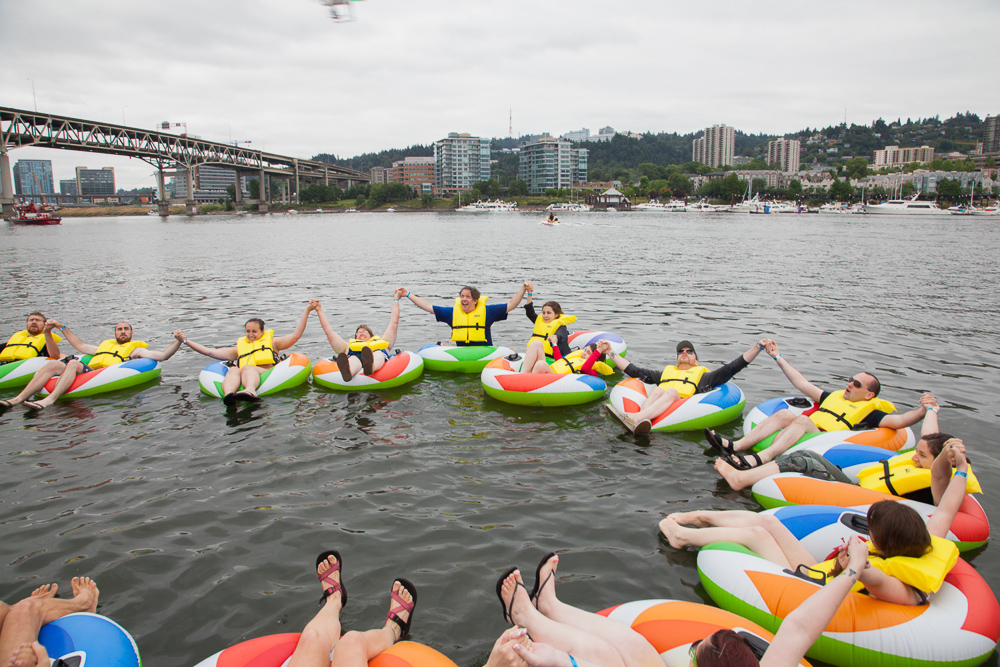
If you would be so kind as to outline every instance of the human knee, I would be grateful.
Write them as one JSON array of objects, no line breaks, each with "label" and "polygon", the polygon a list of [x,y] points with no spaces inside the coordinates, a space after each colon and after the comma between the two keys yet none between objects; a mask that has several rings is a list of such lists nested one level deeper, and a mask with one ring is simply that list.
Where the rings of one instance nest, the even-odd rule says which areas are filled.
[{"label": "human knee", "polygon": [[365,635],[361,632],[352,630],[343,635],[338,642],[337,650],[342,653],[347,652],[357,653],[365,651]]},{"label": "human knee", "polygon": [[[61,361],[48,361],[40,370],[40,372],[52,375],[57,375],[63,372],[68,366]],[[71,364],[79,362],[72,361]]]},{"label": "human knee", "polygon": [[785,408],[774,413],[773,417],[777,419],[782,425],[782,427],[786,426],[792,422],[801,415],[790,409]]},{"label": "human knee", "polygon": [[793,419],[792,423],[796,425],[805,429],[809,429],[813,423],[807,416],[802,415],[798,415]]},{"label": "human knee", "polygon": [[530,351],[534,350],[535,351],[540,351],[544,349],[544,343],[538,339],[533,339],[529,344],[527,349]]},{"label": "human knee", "polygon": [[337,624],[322,628],[316,627],[312,624],[306,626],[302,632],[298,644],[305,647],[316,646],[329,650],[334,648],[330,638],[333,637],[335,642],[340,632],[340,626],[338,622]]},{"label": "human knee", "polygon": [[8,618],[33,618],[42,616],[42,603],[40,599],[35,597],[28,597],[14,604],[10,609]]}]

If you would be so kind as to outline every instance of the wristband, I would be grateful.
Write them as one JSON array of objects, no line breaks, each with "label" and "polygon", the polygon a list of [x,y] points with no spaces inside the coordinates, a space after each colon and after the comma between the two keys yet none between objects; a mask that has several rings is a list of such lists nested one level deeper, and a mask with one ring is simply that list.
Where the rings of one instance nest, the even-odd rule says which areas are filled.
[{"label": "wristband", "polygon": [[573,656],[569,654],[567,654],[571,662],[572,666],[573,667],[578,667],[577,662]]},{"label": "wristband", "polygon": [[956,477],[960,476],[965,478],[968,479],[968,476],[966,471],[956,471],[954,475]]},{"label": "wristband", "polygon": [[406,295],[406,298],[409,298],[411,293],[409,290]]},{"label": "wristband", "polygon": [[532,295],[532,293],[531,292],[527,292],[526,295],[527,297],[531,297]]},{"label": "wristband", "polygon": [[394,298],[395,303],[396,302],[399,302],[399,298]]},{"label": "wristband", "polygon": [[928,409],[936,414],[939,412],[939,408],[931,407],[932,408],[928,408]]},{"label": "wristband", "polygon": [[777,363],[778,359],[782,358],[781,354],[779,353],[778,355],[774,357],[774,359]]},{"label": "wristband", "polygon": [[68,325],[65,325],[61,327],[60,328],[61,331],[65,331],[68,327]]},{"label": "wristband", "polygon": [[765,349],[766,348],[758,343],[757,346],[760,351],[764,351]]}]

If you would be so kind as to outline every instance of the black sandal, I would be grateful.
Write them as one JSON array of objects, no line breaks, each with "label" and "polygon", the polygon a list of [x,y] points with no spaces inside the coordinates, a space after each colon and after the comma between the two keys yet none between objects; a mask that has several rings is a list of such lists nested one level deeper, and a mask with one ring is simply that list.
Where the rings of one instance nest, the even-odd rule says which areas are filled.
[{"label": "black sandal", "polygon": [[[764,464],[764,463],[757,453],[751,452],[745,455],[737,453],[722,456],[721,459],[734,468],[742,471],[751,470]],[[750,463],[751,460],[757,463]]]},{"label": "black sandal", "polygon": [[707,441],[710,446],[718,451],[724,456],[737,454],[732,440],[725,439],[717,433],[709,428],[705,428],[704,433]]}]

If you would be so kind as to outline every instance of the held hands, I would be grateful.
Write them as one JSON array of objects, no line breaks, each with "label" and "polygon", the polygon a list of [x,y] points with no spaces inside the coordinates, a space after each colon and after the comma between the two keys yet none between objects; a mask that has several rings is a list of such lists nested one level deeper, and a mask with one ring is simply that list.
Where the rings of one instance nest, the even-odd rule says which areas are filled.
[{"label": "held hands", "polygon": [[955,438],[951,438],[943,444],[941,455],[948,455],[951,465],[960,471],[967,471],[968,465],[966,454],[966,448],[962,440]]},{"label": "held hands", "polygon": [[400,299],[405,298],[407,294],[407,290],[403,287],[398,287],[394,292],[394,299]]},{"label": "held hands", "polygon": [[780,353],[779,351],[778,344],[773,340],[767,339],[767,341],[765,344],[765,351],[773,358],[777,357]]},{"label": "held hands", "polygon": [[921,397],[919,402],[925,409],[929,410],[933,408],[939,408],[938,402],[934,396],[930,393],[924,393]]},{"label": "held hands", "polygon": [[523,657],[525,662],[532,667],[572,667],[572,663],[567,653],[547,644],[538,642],[532,642],[529,646],[517,645],[513,647],[517,654]]},{"label": "held hands", "polygon": [[47,319],[43,327],[43,332],[50,332],[58,328],[62,328],[63,325],[59,322],[53,319]]},{"label": "held hands", "polygon": [[527,293],[533,293],[534,291],[534,286],[532,281],[525,281],[522,286]]},{"label": "held hands", "polygon": [[317,299],[309,299],[306,310],[309,312],[320,309],[320,301]]},{"label": "held hands", "polygon": [[555,334],[551,334],[546,338],[553,347],[557,345],[558,343],[558,338]]},{"label": "held hands", "polygon": [[854,535],[848,543],[838,548],[837,560],[840,568],[849,573],[853,570],[855,575],[860,575],[861,571],[871,565],[867,562],[869,551],[869,546],[867,542]]},{"label": "held hands", "polygon": [[174,338],[180,343],[183,344],[186,338],[185,334],[183,330],[178,330],[173,333]]},{"label": "held hands", "polygon": [[610,342],[602,339],[597,342],[597,351],[609,356],[613,353],[613,351]]},{"label": "held hands", "polygon": [[528,637],[526,629],[515,626],[506,631],[496,640],[485,667],[525,667],[526,663],[516,651],[515,647],[523,648],[531,645],[531,641]]}]

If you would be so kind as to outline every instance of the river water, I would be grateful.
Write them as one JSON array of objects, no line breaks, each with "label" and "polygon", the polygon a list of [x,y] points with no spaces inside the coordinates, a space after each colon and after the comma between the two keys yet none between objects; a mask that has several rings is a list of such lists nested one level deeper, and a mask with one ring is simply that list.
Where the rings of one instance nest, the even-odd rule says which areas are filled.
[{"label": "river water", "polygon": [[[0,414],[0,598],[11,603],[40,583],[89,574],[101,585],[101,611],[131,630],[148,665],[185,667],[237,641],[269,633],[298,631],[316,611],[315,554],[330,547],[342,551],[351,602],[343,617],[345,630],[382,626],[392,577],[405,575],[420,588],[412,638],[444,652],[463,667],[481,662],[504,626],[494,589],[497,574],[518,563],[528,579],[543,552],[561,552],[559,596],[588,610],[648,597],[708,600],[698,581],[694,552],[676,552],[658,538],[657,521],[666,512],[706,508],[758,508],[749,492],[734,493],[718,478],[699,433],[633,438],[597,405],[547,410],[506,405],[484,396],[478,377],[435,374],[388,394],[336,394],[308,385],[233,412],[198,392],[197,373],[209,360],[185,348],[163,366],[162,380],[153,386],[59,404],[36,415],[19,409]],[[270,216],[70,219],[53,228],[0,227],[0,334],[8,337],[34,308],[64,322],[89,343],[110,337],[116,321],[128,319],[139,337],[162,349],[178,327],[206,346],[232,346],[249,317],[260,316],[280,334],[290,332],[309,297],[321,299],[334,328],[347,335],[362,321],[384,330],[394,288],[402,284],[434,303],[448,304],[468,282],[504,303],[526,278],[536,282],[535,300],[557,299],[583,328],[609,329],[626,337],[629,359],[656,369],[673,360],[676,341],[689,338],[708,367],[731,360],[764,335],[777,339],[783,355],[816,384],[838,387],[858,369],[874,371],[883,382],[883,396],[908,410],[925,390],[940,397],[942,429],[964,439],[987,490],[1000,480],[996,430],[1000,420],[999,219],[705,214],[564,214],[558,228],[539,225],[541,214],[361,213]],[[773,362],[762,356],[737,378],[751,405],[792,390]],[[448,337],[448,328],[406,302],[396,347],[410,350]],[[522,347],[532,327],[520,310],[493,328],[496,343]],[[315,317],[295,349],[316,360],[331,353]],[[1000,570],[992,543],[970,558],[995,591],[1000,591]],[[982,501],[989,515],[1000,518],[1000,499],[987,494]],[[738,421],[722,432],[739,433]]]}]

